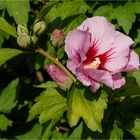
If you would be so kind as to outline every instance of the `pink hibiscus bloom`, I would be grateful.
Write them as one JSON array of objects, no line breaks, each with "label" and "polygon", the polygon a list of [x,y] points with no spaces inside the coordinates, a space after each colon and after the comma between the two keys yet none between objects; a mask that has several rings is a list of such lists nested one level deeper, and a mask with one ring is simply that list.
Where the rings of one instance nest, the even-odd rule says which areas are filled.
[{"label": "pink hibiscus bloom", "polygon": [[70,32],[67,36],[65,42],[65,46],[66,44],[65,50],[68,56],[67,66],[76,76],[83,84],[87,86],[91,86],[91,90],[94,92],[98,90],[100,86],[100,83],[103,83],[109,87],[113,89],[115,89],[119,88],[125,84],[125,78],[117,74],[120,72],[125,72],[137,70],[139,66],[139,58],[137,54],[132,50],[131,51],[130,46],[134,43],[131,38],[125,35],[120,32],[115,30],[115,29],[116,28],[103,17],[97,16],[95,17],[86,19],[78,28]]}]

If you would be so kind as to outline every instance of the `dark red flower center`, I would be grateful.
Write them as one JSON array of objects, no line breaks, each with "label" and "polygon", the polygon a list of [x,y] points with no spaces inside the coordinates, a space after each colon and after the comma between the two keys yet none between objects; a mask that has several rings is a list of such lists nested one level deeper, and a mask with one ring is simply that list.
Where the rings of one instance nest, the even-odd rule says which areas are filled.
[{"label": "dark red flower center", "polygon": [[86,55],[87,59],[86,57],[86,60],[83,61],[84,68],[88,68],[99,69],[103,69],[104,64],[110,59],[112,58],[109,56],[111,56],[113,52],[111,51],[114,49],[111,49],[108,51],[100,55],[97,55],[98,50],[94,47],[90,47]]}]

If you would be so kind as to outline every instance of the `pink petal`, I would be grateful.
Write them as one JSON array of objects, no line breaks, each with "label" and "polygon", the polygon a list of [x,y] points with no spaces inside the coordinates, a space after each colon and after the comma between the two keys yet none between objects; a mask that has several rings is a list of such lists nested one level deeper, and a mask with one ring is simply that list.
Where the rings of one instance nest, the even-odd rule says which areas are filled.
[{"label": "pink petal", "polygon": [[72,73],[76,74],[75,69],[76,71],[76,69],[80,64],[79,62],[79,64],[74,62],[76,62],[76,59],[75,61],[73,60],[67,60],[67,67]]},{"label": "pink petal", "polygon": [[54,64],[49,64],[51,65],[47,65],[46,70],[53,80],[57,82],[58,83],[63,85],[68,79],[68,77],[63,70],[58,67],[58,66]]},{"label": "pink petal", "polygon": [[[82,80],[86,81],[91,84],[92,84],[92,81],[101,82],[108,86],[109,87],[113,88],[113,82],[112,75],[107,71],[102,70],[90,69],[85,69],[77,68],[76,70],[77,74],[76,75],[79,80],[84,84]],[[82,76],[84,75],[87,77]],[[80,72],[80,76],[79,74]]]},{"label": "pink petal", "polygon": [[93,81],[90,88],[93,93],[97,91],[99,89],[100,85],[99,83]]},{"label": "pink petal", "polygon": [[76,75],[77,79],[83,83],[84,85],[89,86],[91,85],[92,81],[92,80],[89,76],[84,73],[84,69],[82,69],[78,68],[76,71]]},{"label": "pink petal", "polygon": [[131,51],[129,57],[129,61],[127,65],[124,69],[121,70],[125,72],[133,71],[137,70],[139,67],[140,66],[139,57],[134,51]]},{"label": "pink petal", "polygon": [[115,75],[112,75],[113,81],[113,89],[117,89],[121,87],[125,84],[125,80],[124,77],[117,75],[113,74]]},{"label": "pink petal", "polygon": [[80,59],[85,59],[85,55],[87,52],[90,46],[90,35],[88,31],[81,31],[77,29],[75,30],[74,30],[70,32],[69,33],[66,38],[65,43],[65,50],[68,56],[68,58],[73,60],[74,59],[75,59],[75,63],[79,63],[83,60]]},{"label": "pink petal", "polygon": [[91,91],[95,92],[99,89],[100,85],[100,84],[95,81],[93,81],[95,80],[89,77],[89,76],[84,73],[83,69],[79,69],[76,74],[77,78],[85,85],[88,86],[92,86],[90,87]]},{"label": "pink petal", "polygon": [[112,43],[114,42],[115,34],[115,29],[113,25],[107,21],[104,17],[97,16],[95,17],[89,18],[82,23],[78,28],[79,29],[83,31],[88,30],[91,34],[91,46],[92,46],[96,45],[94,46],[96,47],[98,51],[97,55],[103,54],[104,53],[110,49],[112,48]]},{"label": "pink petal", "polygon": [[124,68],[127,64],[129,60],[130,47],[133,43],[132,39],[129,37],[117,31],[116,32],[116,36],[114,42],[112,46],[112,54],[110,56],[109,60],[107,60],[103,67],[108,70],[113,72],[119,70],[117,69],[121,69]]}]

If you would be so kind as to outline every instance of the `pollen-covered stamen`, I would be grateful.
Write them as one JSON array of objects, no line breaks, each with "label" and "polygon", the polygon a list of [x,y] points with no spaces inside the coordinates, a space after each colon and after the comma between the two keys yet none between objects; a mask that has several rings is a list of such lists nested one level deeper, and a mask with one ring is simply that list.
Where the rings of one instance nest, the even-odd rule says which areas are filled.
[{"label": "pollen-covered stamen", "polygon": [[98,68],[101,63],[100,58],[96,57],[98,58],[95,58],[93,62],[89,64],[84,66],[84,68],[99,69]]}]

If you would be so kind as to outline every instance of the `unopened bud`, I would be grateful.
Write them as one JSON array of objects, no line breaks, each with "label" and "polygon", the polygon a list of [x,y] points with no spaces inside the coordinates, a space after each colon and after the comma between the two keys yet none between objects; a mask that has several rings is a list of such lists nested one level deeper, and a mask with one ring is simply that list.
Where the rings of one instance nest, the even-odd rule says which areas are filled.
[{"label": "unopened bud", "polygon": [[64,44],[64,35],[63,31],[59,30],[60,29],[55,29],[52,34],[51,36],[52,46],[53,44],[56,48],[56,46],[59,47]]},{"label": "unopened bud", "polygon": [[27,27],[24,26],[20,24],[18,24],[17,28],[17,32],[18,36],[25,34],[28,34],[29,33]]},{"label": "unopened bud", "polygon": [[35,24],[33,28],[33,32],[37,35],[39,36],[40,35],[44,33],[47,27],[47,25],[45,21],[39,21],[36,23]]},{"label": "unopened bud", "polygon": [[26,34],[23,34],[17,37],[17,41],[18,45],[24,48],[28,47],[29,45],[30,47],[31,41],[31,37],[30,36]]},{"label": "unopened bud", "polygon": [[38,41],[38,37],[34,36],[32,36],[31,39],[33,44],[36,44]]},{"label": "unopened bud", "polygon": [[58,85],[61,89],[66,91],[66,90],[70,89],[70,88],[72,84],[72,79],[67,76],[65,72],[56,65],[55,64],[51,64],[47,66],[46,69],[46,70],[51,77]]}]

